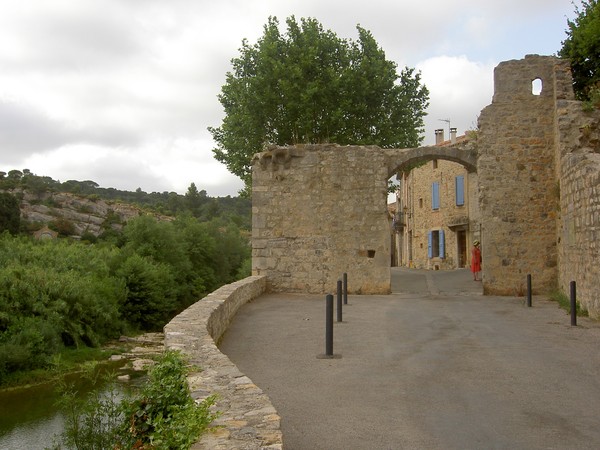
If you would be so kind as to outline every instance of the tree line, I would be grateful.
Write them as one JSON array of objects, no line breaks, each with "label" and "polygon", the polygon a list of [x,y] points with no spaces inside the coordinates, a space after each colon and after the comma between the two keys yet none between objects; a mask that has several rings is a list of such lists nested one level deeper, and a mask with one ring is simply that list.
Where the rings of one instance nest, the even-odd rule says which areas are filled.
[{"label": "tree line", "polygon": [[174,192],[155,192],[147,193],[139,188],[135,191],[131,191],[100,187],[96,182],[89,180],[82,181],[70,180],[63,182],[55,180],[48,176],[40,176],[33,173],[28,169],[18,170],[0,171],[0,191],[12,191],[16,189],[23,189],[39,196],[49,192],[64,192],[87,197],[93,199],[102,199],[108,201],[120,201],[145,208],[163,215],[174,216],[178,214],[189,212],[194,216],[202,220],[209,220],[215,217],[226,217],[236,221],[243,228],[250,229],[250,215],[251,203],[248,198],[225,196],[227,197],[210,197],[205,190],[198,190],[195,183],[191,183],[185,195]]},{"label": "tree line", "polygon": [[[1,221],[0,226],[0,385],[15,373],[51,366],[57,355],[66,350],[98,346],[120,335],[143,331],[159,330],[175,315],[213,290],[250,274],[250,254],[249,231],[227,215],[216,215],[207,220],[200,220],[189,207],[170,221],[159,221],[150,215],[142,215],[128,221],[121,232],[93,241],[65,239],[36,240],[14,228],[14,221]],[[18,219],[18,201],[15,196],[5,192],[0,194],[0,207],[5,209],[0,217]],[[188,197],[188,205],[194,205]]]}]

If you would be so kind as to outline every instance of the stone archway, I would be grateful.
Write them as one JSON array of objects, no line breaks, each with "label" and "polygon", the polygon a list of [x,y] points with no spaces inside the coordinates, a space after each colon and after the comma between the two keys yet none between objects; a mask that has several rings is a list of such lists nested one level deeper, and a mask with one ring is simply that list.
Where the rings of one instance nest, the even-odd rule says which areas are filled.
[{"label": "stone archway", "polygon": [[[253,274],[267,274],[269,288],[276,291],[321,293],[333,291],[342,272],[349,273],[349,292],[370,294],[390,292],[389,258],[390,238],[386,209],[387,181],[393,173],[412,162],[433,159],[446,159],[460,163],[478,175],[477,196],[483,233],[482,250],[484,257],[484,292],[490,294],[514,294],[519,291],[527,273],[534,273],[534,290],[542,291],[555,284],[558,275],[557,220],[561,193],[556,187],[561,168],[557,164],[564,155],[562,136],[569,124],[567,120],[559,121],[566,103],[573,96],[567,63],[556,58],[531,55],[522,60],[502,62],[494,71],[495,90],[492,102],[479,116],[479,129],[472,143],[447,147],[424,147],[412,149],[383,149],[373,146],[301,145],[290,147],[272,147],[256,155],[253,166]],[[531,81],[541,79],[544,87],[540,95],[532,95]],[[564,238],[573,243],[578,236],[576,226],[569,225],[574,231]]]},{"label": "stone archway", "polygon": [[425,147],[409,149],[382,149],[376,146],[342,146],[328,144],[282,147],[273,146],[255,156],[253,170],[253,271],[255,275],[267,274],[269,288],[276,291],[320,293],[333,291],[342,273],[348,273],[350,292],[369,294],[389,293],[391,289],[389,266],[391,246],[386,204],[387,181],[396,170],[416,160],[445,159],[463,164],[470,171],[476,171],[476,152],[466,144],[449,147]]},{"label": "stone archway", "polygon": [[477,152],[474,144],[467,140],[451,146],[428,146],[415,148],[401,149],[395,149],[383,150],[387,153],[388,161],[388,173],[390,177],[399,172],[406,166],[415,163],[436,159],[440,159],[455,162],[464,166],[468,172],[476,172],[477,168]]}]

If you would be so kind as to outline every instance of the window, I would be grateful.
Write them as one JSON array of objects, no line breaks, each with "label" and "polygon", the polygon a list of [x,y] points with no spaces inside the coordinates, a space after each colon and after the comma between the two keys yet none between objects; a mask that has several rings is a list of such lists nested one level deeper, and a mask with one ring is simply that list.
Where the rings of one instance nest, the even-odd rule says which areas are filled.
[{"label": "window", "polygon": [[422,208],[423,208],[423,199],[421,198],[419,198],[419,207]]},{"label": "window", "polygon": [[434,258],[438,257],[443,259],[445,255],[445,238],[443,230],[433,230],[428,232],[428,258]]},{"label": "window", "polygon": [[437,211],[440,207],[440,197],[439,182],[433,182],[432,185],[432,209]]},{"label": "window", "polygon": [[537,78],[532,81],[532,94],[537,96],[541,95],[543,86],[542,80],[539,78]]},{"label": "window", "polygon": [[437,159],[433,159],[432,161],[432,165],[433,169],[437,169],[438,167],[438,161]]},{"label": "window", "polygon": [[464,176],[456,176],[455,181],[455,192],[456,206],[464,206],[465,201],[464,188]]}]

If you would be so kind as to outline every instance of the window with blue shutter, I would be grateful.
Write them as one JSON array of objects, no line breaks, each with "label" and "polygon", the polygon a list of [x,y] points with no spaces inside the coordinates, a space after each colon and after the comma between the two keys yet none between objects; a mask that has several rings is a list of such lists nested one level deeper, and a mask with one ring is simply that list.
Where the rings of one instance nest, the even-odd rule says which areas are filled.
[{"label": "window with blue shutter", "polygon": [[439,182],[433,182],[432,185],[432,209],[437,211],[440,207],[440,197]]},{"label": "window with blue shutter", "polygon": [[433,258],[438,257],[443,259],[445,256],[445,238],[443,230],[433,230],[428,232],[428,258]]},{"label": "window with blue shutter", "polygon": [[458,206],[463,206],[465,201],[464,190],[464,176],[456,176],[455,181],[456,204]]},{"label": "window with blue shutter", "polygon": [[432,240],[433,236],[431,235],[433,234],[430,230],[428,233],[428,258],[432,258],[433,256],[433,244]]}]

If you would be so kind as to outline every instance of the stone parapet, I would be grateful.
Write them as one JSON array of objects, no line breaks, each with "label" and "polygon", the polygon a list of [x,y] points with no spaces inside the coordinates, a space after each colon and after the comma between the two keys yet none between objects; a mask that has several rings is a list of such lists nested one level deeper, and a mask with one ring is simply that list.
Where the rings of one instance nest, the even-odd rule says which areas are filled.
[{"label": "stone parapet", "polygon": [[246,376],[218,349],[217,344],[227,329],[236,313],[241,306],[259,296],[266,290],[266,276],[253,276],[222,287],[194,304],[170,321],[164,328],[166,349],[179,350],[189,358],[190,363],[200,368],[201,372],[190,373],[189,379],[191,394],[197,401],[214,394],[218,397],[215,407],[221,414],[212,427],[192,448],[199,449],[281,449],[283,445],[280,427],[280,419],[268,396]]}]

